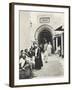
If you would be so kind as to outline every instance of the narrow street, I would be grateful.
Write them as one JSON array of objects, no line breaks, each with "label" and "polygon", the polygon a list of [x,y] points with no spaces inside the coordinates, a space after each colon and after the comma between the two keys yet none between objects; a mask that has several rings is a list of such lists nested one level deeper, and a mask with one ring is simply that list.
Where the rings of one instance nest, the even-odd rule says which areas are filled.
[{"label": "narrow street", "polygon": [[39,70],[35,70],[33,71],[35,78],[42,77],[48,77],[61,76],[64,74],[64,59],[60,57],[57,55],[52,55],[48,57],[48,63],[45,63],[45,61],[43,61],[43,67]]}]

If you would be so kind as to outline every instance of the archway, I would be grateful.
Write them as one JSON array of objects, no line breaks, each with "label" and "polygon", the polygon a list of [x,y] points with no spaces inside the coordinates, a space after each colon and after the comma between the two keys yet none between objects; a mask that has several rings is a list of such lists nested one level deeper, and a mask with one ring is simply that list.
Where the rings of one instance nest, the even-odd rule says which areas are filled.
[{"label": "archway", "polygon": [[[39,45],[40,44],[44,44],[44,41],[47,40],[47,42],[51,42],[53,48],[53,38],[54,32],[54,31],[52,27],[46,24],[42,25],[38,28],[37,29],[35,33],[35,40],[38,40]],[[52,53],[53,51],[53,50],[52,48]]]},{"label": "archway", "polygon": [[46,30],[41,31],[38,36],[38,43],[40,44],[44,44],[45,42],[46,39],[49,44],[50,41],[52,45],[52,35],[50,31],[49,33],[49,31],[45,29]]},{"label": "archway", "polygon": [[50,25],[44,24],[40,26],[39,26],[36,31],[35,33],[35,37],[34,35],[36,41],[37,39],[39,43],[43,42],[43,40],[44,38],[48,40],[46,41],[49,42],[50,40],[51,44],[53,44],[53,40],[54,30]]}]

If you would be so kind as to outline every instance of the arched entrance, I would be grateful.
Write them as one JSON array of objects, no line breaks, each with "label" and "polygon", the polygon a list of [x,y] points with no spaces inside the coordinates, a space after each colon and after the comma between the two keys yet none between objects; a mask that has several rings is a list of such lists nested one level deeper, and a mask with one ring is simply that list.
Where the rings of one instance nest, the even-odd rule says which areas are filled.
[{"label": "arched entrance", "polygon": [[48,44],[50,41],[52,45],[52,35],[49,31],[45,29],[46,30],[41,31],[38,36],[38,40],[39,44],[41,44],[46,43],[43,41],[47,40]]},{"label": "arched entrance", "polygon": [[[43,41],[47,40],[47,42],[51,42],[53,48],[53,31],[54,31],[52,27],[46,24],[45,24],[43,25],[42,25],[38,28],[37,29],[35,33],[35,39],[36,41],[37,39],[39,44],[44,44],[45,42]],[[52,50],[53,52],[53,49]]]}]

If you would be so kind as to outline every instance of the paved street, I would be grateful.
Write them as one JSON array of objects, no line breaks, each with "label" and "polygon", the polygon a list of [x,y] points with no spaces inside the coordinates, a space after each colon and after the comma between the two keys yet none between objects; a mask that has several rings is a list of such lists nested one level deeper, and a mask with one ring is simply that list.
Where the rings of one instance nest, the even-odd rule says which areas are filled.
[{"label": "paved street", "polygon": [[35,70],[33,71],[35,78],[42,77],[51,77],[58,76],[62,76],[64,72],[64,67],[63,69],[64,65],[63,66],[64,62],[64,59],[60,57],[57,55],[52,55],[48,57],[48,63],[45,63],[43,60],[43,67],[39,70]]}]

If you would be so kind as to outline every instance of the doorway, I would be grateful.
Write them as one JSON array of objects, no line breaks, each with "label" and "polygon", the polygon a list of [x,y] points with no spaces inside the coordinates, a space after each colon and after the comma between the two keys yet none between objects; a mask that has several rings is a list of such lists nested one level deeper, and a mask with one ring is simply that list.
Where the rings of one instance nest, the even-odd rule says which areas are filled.
[{"label": "doorway", "polygon": [[45,42],[46,39],[48,44],[50,41],[52,45],[52,35],[50,31],[49,33],[49,31],[45,29],[46,30],[43,30],[39,33],[38,38],[38,43],[40,44],[44,44]]},{"label": "doorway", "polygon": [[37,39],[40,46],[41,45],[43,47],[46,39],[48,44],[50,42],[52,46],[52,54],[54,50],[53,49],[53,41],[54,29],[50,26],[46,24],[43,24],[45,25],[40,25],[42,26],[38,27],[35,33],[35,37],[34,35],[36,41]]}]

